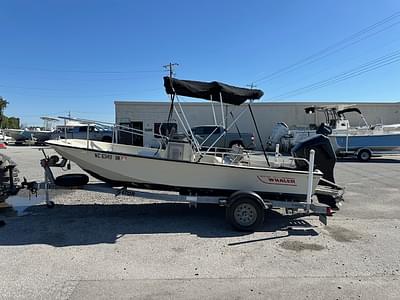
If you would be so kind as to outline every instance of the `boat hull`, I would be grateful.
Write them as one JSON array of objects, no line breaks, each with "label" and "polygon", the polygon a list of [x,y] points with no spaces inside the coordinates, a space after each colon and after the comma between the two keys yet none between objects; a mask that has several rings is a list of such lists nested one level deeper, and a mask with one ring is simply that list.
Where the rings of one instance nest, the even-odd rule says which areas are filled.
[{"label": "boat hull", "polygon": [[375,151],[400,151],[400,133],[396,134],[385,134],[363,135],[334,135],[330,137],[333,145],[339,151],[355,151],[359,149],[366,148]]},{"label": "boat hull", "polygon": [[[288,196],[304,198],[307,192],[307,185],[308,173],[303,171],[253,167],[173,160],[157,157],[157,151],[149,148],[146,156],[136,154],[138,147],[112,144],[94,141],[78,140],[58,140],[46,142],[62,156],[74,162],[83,169],[105,181],[124,183],[143,187],[182,191],[197,191],[210,192],[216,194],[226,194],[240,190],[253,191],[265,195],[273,195],[277,197],[284,198]],[[314,173],[313,192],[322,176],[321,171]]]}]

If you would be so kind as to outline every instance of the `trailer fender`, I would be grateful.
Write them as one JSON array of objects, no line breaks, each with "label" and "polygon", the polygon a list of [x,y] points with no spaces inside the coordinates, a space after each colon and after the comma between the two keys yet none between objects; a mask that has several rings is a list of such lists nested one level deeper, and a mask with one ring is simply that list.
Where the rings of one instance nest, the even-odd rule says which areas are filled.
[{"label": "trailer fender", "polygon": [[355,154],[358,155],[359,153],[363,151],[367,151],[371,153],[373,152],[368,148],[363,147],[365,148],[360,148],[355,151]]},{"label": "trailer fender", "polygon": [[237,200],[243,197],[251,198],[252,199],[259,203],[263,208],[268,208],[268,207],[261,197],[256,193],[252,191],[237,191],[232,194],[232,196],[231,194],[227,200],[226,206],[229,207]]}]

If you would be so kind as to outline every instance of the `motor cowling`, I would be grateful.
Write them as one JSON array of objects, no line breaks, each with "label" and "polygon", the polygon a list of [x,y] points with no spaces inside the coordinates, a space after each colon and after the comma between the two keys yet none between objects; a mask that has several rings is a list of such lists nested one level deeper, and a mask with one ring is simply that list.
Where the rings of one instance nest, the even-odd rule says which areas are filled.
[{"label": "motor cowling", "polygon": [[287,124],[283,122],[278,122],[273,126],[271,135],[268,138],[266,142],[266,147],[268,151],[275,151],[275,147],[277,143],[281,145],[281,151],[282,149],[282,138],[289,133],[289,128]]},{"label": "motor cowling", "polygon": [[[297,144],[292,148],[292,155],[295,157],[309,159],[310,154],[310,150],[315,149],[315,168],[320,170],[323,174],[323,178],[324,178],[334,183],[334,168],[337,160],[336,155],[332,146],[330,142],[329,138],[323,135],[316,135],[309,138],[305,139]],[[308,170],[308,165],[306,162],[299,160],[295,160],[297,168],[301,170]]]},{"label": "motor cowling", "polygon": [[332,128],[328,125],[324,123],[321,123],[319,127],[317,128],[316,132],[317,134],[321,134],[325,136],[331,135],[332,133]]},{"label": "motor cowling", "polygon": [[[323,174],[323,178],[335,184],[334,173],[334,168],[337,160],[335,152],[330,142],[329,138],[322,134],[318,134],[302,141],[295,145],[292,150],[292,156],[299,158],[304,158],[308,160],[312,149],[315,150],[315,169],[319,169]],[[320,203],[324,203],[334,208],[336,207],[336,200],[328,195],[317,195]],[[308,165],[306,162],[299,160],[295,160],[296,165],[297,169],[302,170],[308,170]],[[323,181],[318,184],[325,185],[329,185]]]}]

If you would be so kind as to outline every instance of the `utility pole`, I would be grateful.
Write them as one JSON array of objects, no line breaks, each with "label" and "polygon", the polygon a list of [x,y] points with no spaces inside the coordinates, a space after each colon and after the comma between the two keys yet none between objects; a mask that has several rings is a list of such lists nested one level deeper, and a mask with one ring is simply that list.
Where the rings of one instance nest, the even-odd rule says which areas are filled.
[{"label": "utility pole", "polygon": [[257,86],[253,83],[255,82],[250,83],[252,84],[245,85],[251,88],[249,89],[252,89]]},{"label": "utility pole", "polygon": [[168,65],[164,65],[163,68],[165,68],[169,73],[169,77],[171,78],[175,75],[174,68],[180,65],[177,63],[169,63]]}]

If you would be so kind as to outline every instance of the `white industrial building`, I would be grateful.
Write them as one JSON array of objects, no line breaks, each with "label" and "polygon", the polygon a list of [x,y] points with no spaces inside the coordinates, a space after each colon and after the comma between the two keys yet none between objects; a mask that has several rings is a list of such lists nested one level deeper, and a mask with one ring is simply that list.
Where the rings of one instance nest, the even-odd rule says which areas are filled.
[{"label": "white industrial building", "polygon": [[[149,145],[154,144],[154,132],[157,131],[161,123],[167,122],[170,106],[170,102],[116,101],[115,103],[116,123],[144,130],[147,134],[143,139],[136,137],[125,137],[125,143],[131,143]],[[271,133],[272,127],[278,122],[285,122],[288,126],[292,128],[296,126],[306,126],[310,124],[319,124],[325,120],[323,113],[308,115],[304,112],[304,108],[313,105],[322,105],[353,104],[355,103],[313,102],[293,102],[271,103],[260,102],[262,103],[254,103],[252,106],[259,128],[262,140],[265,141]],[[400,102],[395,103],[357,103],[356,105],[363,113],[370,124],[375,124],[382,123],[387,124],[400,123]],[[182,106],[187,117],[192,127],[194,126],[214,124],[213,112],[210,102],[183,102]],[[248,109],[237,123],[239,131],[255,133],[255,129]],[[238,106],[228,105],[224,104],[224,115],[228,124],[233,120],[246,105]],[[358,114],[350,113],[347,116],[352,126],[364,125]],[[218,102],[214,106],[218,123],[222,123],[222,118]],[[170,121],[176,124],[178,132],[182,130],[179,120],[174,112]],[[237,127],[232,127],[231,131],[236,131]]]}]

